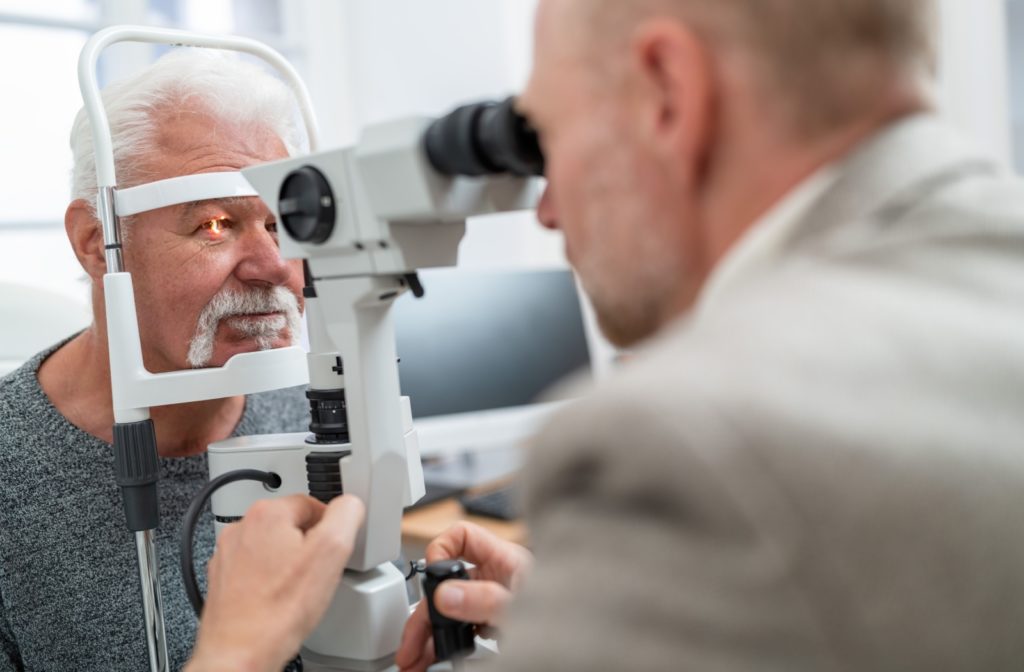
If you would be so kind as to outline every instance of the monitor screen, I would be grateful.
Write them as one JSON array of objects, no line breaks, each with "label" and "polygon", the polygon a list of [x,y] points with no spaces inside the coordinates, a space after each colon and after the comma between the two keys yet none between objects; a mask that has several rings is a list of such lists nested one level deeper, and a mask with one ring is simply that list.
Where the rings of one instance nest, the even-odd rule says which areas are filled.
[{"label": "monitor screen", "polygon": [[590,358],[579,299],[572,274],[567,270],[488,272],[445,269],[421,272],[420,277],[426,293],[422,300],[406,294],[395,303],[394,314],[402,394],[410,397],[414,417],[419,418],[521,406],[534,403],[545,390],[569,374],[590,367]]}]

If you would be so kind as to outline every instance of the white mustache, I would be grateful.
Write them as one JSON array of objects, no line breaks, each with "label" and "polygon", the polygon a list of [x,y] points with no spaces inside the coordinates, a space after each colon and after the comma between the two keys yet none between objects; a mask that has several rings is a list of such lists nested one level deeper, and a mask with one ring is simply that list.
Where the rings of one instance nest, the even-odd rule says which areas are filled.
[{"label": "white mustache", "polygon": [[[217,327],[222,320],[228,320],[231,326],[245,336],[256,339],[257,348],[261,350],[270,349],[286,327],[293,345],[297,341],[301,322],[301,317],[296,296],[284,287],[278,286],[271,288],[252,288],[241,291],[223,289],[214,296],[204,308],[198,319],[195,333],[190,341],[187,359],[189,365],[194,368],[206,368],[212,358]],[[257,320],[245,319],[247,315],[265,315],[269,313],[277,313],[272,317]]]}]

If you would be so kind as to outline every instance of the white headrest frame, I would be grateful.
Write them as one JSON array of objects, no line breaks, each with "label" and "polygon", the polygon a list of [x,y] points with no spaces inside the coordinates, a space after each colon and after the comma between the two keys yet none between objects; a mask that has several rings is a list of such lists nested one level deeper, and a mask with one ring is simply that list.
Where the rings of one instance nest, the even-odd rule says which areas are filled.
[{"label": "white headrest frame", "polygon": [[166,179],[129,188],[115,191],[115,211],[118,216],[123,217],[174,205],[212,199],[254,196],[258,195],[256,191],[239,171],[227,172],[202,173]]}]

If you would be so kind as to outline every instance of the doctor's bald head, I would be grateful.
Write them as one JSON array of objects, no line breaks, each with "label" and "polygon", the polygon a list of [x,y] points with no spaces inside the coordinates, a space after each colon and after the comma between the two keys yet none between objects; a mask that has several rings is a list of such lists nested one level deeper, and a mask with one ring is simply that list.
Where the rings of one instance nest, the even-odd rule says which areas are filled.
[{"label": "doctor's bald head", "polygon": [[548,186],[537,212],[542,225],[564,232],[567,254],[590,295],[605,334],[619,345],[633,345],[692,308],[712,271],[750,227],[791,190],[826,165],[835,163],[878,131],[904,117],[930,109],[928,80],[934,68],[933,42],[934,10],[931,0],[539,0],[531,78],[517,104],[539,133],[545,156]]},{"label": "doctor's bald head", "polygon": [[772,101],[800,134],[814,134],[842,124],[861,113],[874,97],[886,95],[892,87],[923,87],[934,73],[937,13],[933,0],[557,0],[550,4],[563,5],[561,11],[578,12],[579,37],[592,50],[595,62],[606,66],[605,73],[613,75],[624,60],[615,57],[618,47],[627,46],[644,24],[660,20],[678,20],[706,41],[718,56],[717,68],[744,67],[762,90],[763,100]]}]

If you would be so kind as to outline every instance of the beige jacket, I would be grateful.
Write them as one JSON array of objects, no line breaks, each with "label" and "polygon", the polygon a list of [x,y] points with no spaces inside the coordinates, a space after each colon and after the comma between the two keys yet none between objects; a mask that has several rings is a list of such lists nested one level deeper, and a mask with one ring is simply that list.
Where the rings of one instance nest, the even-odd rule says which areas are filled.
[{"label": "beige jacket", "polygon": [[1024,185],[968,151],[938,120],[917,116],[885,131],[838,165],[838,178],[786,237],[694,318],[671,328],[614,378],[554,420],[537,442],[527,470],[529,516],[537,566],[510,615],[499,666],[508,670],[870,671],[1024,670]]}]

